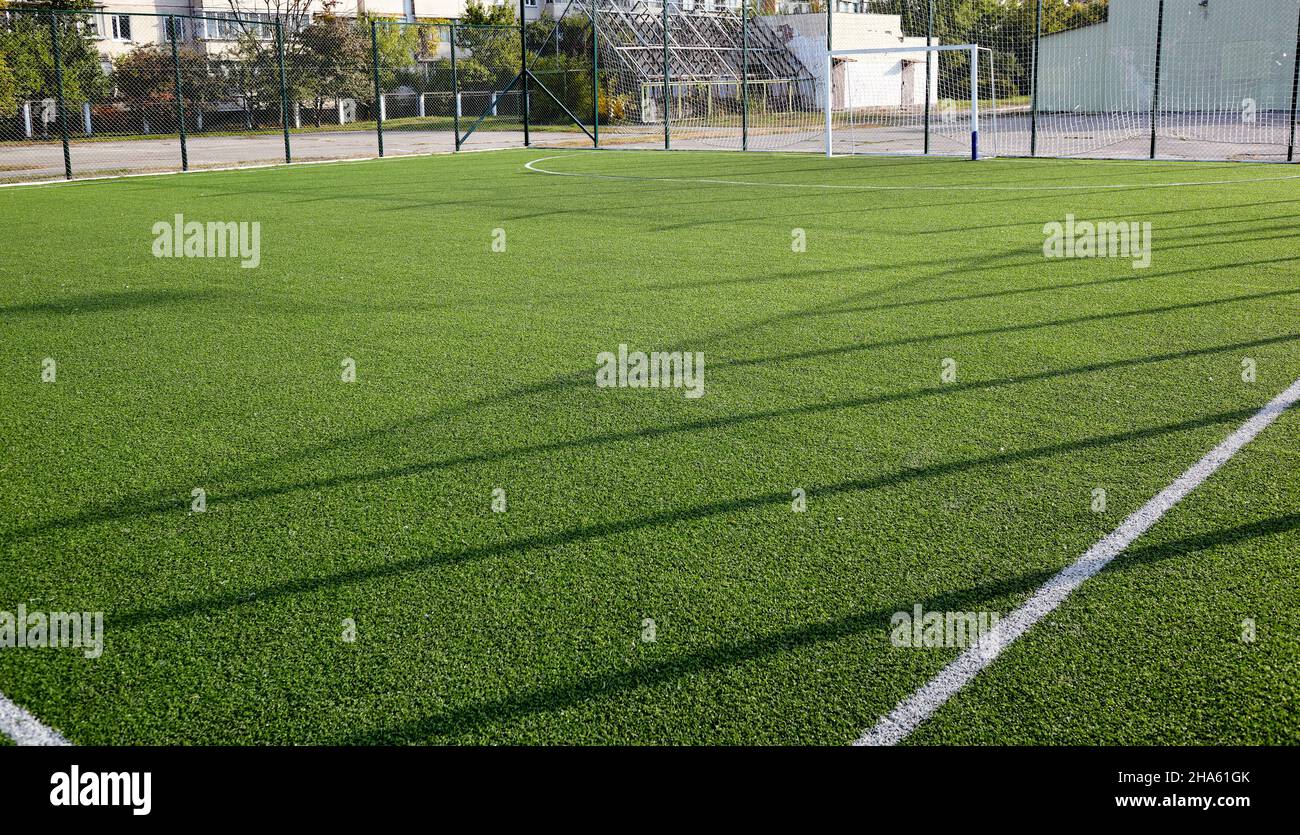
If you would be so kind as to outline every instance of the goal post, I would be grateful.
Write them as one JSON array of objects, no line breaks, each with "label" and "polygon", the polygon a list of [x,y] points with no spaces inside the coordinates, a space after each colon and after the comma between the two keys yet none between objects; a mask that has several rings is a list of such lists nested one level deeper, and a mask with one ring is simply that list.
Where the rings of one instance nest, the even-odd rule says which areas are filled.
[{"label": "goal post", "polygon": [[[960,129],[969,135],[969,146],[962,139],[959,153],[978,161],[986,151],[981,145],[980,79],[981,69],[980,53],[989,51],[977,44],[920,45],[830,50],[826,54],[824,94],[825,154],[834,157],[837,126],[847,134],[856,154],[858,144],[880,147],[892,142],[886,153],[916,153],[914,149],[897,147],[898,143],[908,144],[909,130],[916,130],[924,123],[927,138],[930,130],[929,110],[940,105],[944,116],[939,130],[951,140]],[[912,67],[923,61],[927,66],[919,97]],[[991,96],[996,96],[996,79],[992,77],[994,65],[989,62]],[[945,58],[942,73],[935,67]],[[959,150],[949,141],[950,154]],[[963,58],[968,67],[959,66]]]}]

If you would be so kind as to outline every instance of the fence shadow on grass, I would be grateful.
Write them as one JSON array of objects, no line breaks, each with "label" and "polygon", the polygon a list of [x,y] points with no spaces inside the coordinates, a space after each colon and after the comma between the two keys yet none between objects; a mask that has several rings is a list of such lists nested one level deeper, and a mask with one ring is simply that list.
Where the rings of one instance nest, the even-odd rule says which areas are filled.
[{"label": "fence shadow on grass", "polygon": [[[227,501],[256,499],[308,489],[320,489],[428,473],[455,466],[499,461],[523,455],[542,454],[632,440],[670,436],[682,432],[717,429],[756,421],[905,401],[925,397],[1052,379],[1073,374],[1098,372],[1290,342],[1300,338],[1298,333],[1132,359],[1117,360],[994,380],[958,383],[940,389],[929,387],[862,398],[692,422],[676,426],[636,430],[410,464],[367,473],[312,480],[265,489],[240,491],[224,495]],[[278,465],[306,460],[342,447],[370,442],[402,429],[470,413],[492,404],[568,388],[589,380],[590,374],[578,372],[527,385],[432,413],[341,438],[238,468],[228,479]],[[14,530],[8,535],[21,539],[55,531],[176,510],[185,507],[189,488],[148,490],[78,514]],[[65,313],[82,309],[110,310],[142,305],[204,300],[216,294],[214,290],[197,291],[149,291],[98,294],[62,301],[10,307],[6,312]],[[845,308],[820,305],[762,320],[765,326],[787,318],[824,315],[964,300],[966,295]],[[723,361],[719,367],[735,367],[880,347],[890,342],[843,346],[809,354]],[[1070,323],[1075,320],[1013,325],[979,332],[979,336]],[[1080,286],[1067,284],[995,292],[991,295],[1041,292]],[[940,334],[906,339],[906,343],[954,338],[962,334]],[[1165,310],[1156,308],[1150,310],[1102,314],[1096,318],[1115,318]],[[1291,262],[1300,258],[1292,257],[1250,262],[1256,265]],[[835,304],[883,292],[877,289],[839,299]],[[702,337],[705,342],[733,334],[735,329]],[[1098,284],[1132,280],[1146,275],[1089,282]],[[1296,291],[1257,294],[1260,299]],[[1185,304],[1189,308],[1218,302],[1211,301]],[[989,292],[969,295],[969,299],[989,297]],[[1151,277],[1168,276],[1192,270],[1155,274]],[[1246,300],[1255,296],[1220,301]]]},{"label": "fence shadow on grass", "polygon": [[[621,520],[576,526],[561,530],[455,551],[439,551],[432,554],[323,576],[297,578],[265,586],[252,593],[244,590],[158,607],[113,614],[113,625],[124,628],[224,610],[256,602],[260,605],[276,599],[503,555],[590,541],[649,528],[710,518],[721,514],[745,512],[788,503],[790,494],[785,489],[769,493],[718,501]],[[1047,458],[1069,453],[1161,437],[1241,421],[1254,411],[1237,410],[1164,425],[912,469],[807,488],[808,498],[819,498],[875,490],[901,484]],[[318,489],[358,482],[367,477],[344,476],[320,482]],[[284,490],[250,491],[244,498],[278,494]]]},{"label": "fence shadow on grass", "polygon": [[[1101,372],[1298,341],[1300,334],[1287,334],[1237,343],[1030,373],[1012,377],[909,389],[891,393],[700,420],[671,426],[631,430],[481,453],[473,453],[427,462],[416,462],[369,472],[334,476],[271,487],[222,493],[213,490],[224,502],[256,500],[308,490],[316,491],[419,475],[425,475],[453,467],[498,462],[519,456],[551,453],[615,443],[669,437],[682,433],[721,429],[764,420],[794,418],[845,409],[909,401],[924,398],[1056,379],[1077,374]],[[182,508],[188,500],[188,488],[173,491],[154,490],[78,514],[10,531],[8,538],[18,540],[99,523],[146,516]],[[1173,425],[1177,430],[1221,423],[1244,413],[1234,412],[1209,416],[1199,421]],[[742,510],[766,503],[771,497],[725,509]],[[382,437],[391,429],[369,433],[374,438]],[[612,526],[610,533],[622,531],[621,524]],[[559,542],[537,542],[531,546],[563,543]],[[338,447],[334,442],[318,452]],[[780,501],[788,501],[788,495],[780,493]],[[1132,437],[1143,436],[1141,430]]]},{"label": "fence shadow on grass", "polygon": [[[333,744],[406,744],[431,741],[437,737],[507,722],[531,714],[545,713],[608,699],[612,696],[750,662],[756,662],[801,648],[877,632],[883,640],[888,634],[891,615],[897,611],[910,611],[918,601],[925,611],[960,611],[985,610],[988,603],[1013,595],[1026,596],[1052,577],[1057,571],[1037,571],[920,600],[897,601],[893,606],[720,645],[622,671],[584,676],[569,682],[458,707],[416,721],[377,731],[368,731],[335,740]],[[1103,576],[1213,548],[1300,529],[1300,514],[1292,514],[1128,550],[1104,570]],[[932,666],[935,671],[955,655],[948,652]],[[876,709],[883,713],[893,704],[879,704]],[[905,691],[889,694],[891,699],[903,698]]]},{"label": "fence shadow on grass", "polygon": [[[1164,216],[1194,213],[1216,212],[1225,214],[1237,209],[1254,209],[1266,206],[1277,205],[1293,206],[1300,203],[1300,199],[1260,201],[1243,204],[1238,203],[1223,205],[1200,205],[1152,212],[1148,211],[1141,211],[1141,220],[1150,220]],[[988,231],[994,229],[1020,228],[1029,224],[1023,221],[1017,222],[981,224],[977,226],[940,228],[934,227],[916,231],[911,234],[922,235],[941,235]],[[1213,228],[1220,228],[1227,225],[1258,222],[1258,218],[1246,218],[1239,220],[1225,220],[1217,219],[1198,224],[1179,224],[1176,229],[1187,229],[1204,227]],[[1300,216],[1293,215],[1263,217],[1263,220],[1281,220]]]},{"label": "fence shadow on grass", "polygon": [[[1212,307],[1222,304],[1254,301],[1300,295],[1300,288],[1236,296],[1126,311],[1101,313],[1036,322],[931,335],[926,334],[866,342],[715,363],[710,366],[738,367],[812,359],[910,345],[986,336],[1012,334],[1054,327],[1060,327]],[[833,311],[823,315],[839,315],[841,311]]]}]

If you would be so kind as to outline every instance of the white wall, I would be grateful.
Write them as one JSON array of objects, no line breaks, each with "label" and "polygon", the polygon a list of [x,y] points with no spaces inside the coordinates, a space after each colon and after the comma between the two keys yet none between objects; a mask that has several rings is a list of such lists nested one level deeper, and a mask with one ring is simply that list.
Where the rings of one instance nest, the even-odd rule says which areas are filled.
[{"label": "white wall", "polygon": [[[883,57],[857,56],[836,61],[833,107],[902,106],[903,64],[904,59],[920,62],[914,70],[913,105],[924,103],[925,73],[925,53],[921,51]],[[817,80],[817,101],[824,101],[827,19],[825,14],[788,14],[756,17],[756,22],[774,29],[778,36]],[[925,38],[903,38],[900,15],[834,13],[832,23],[832,48],[837,50],[925,45]],[[938,76],[936,71],[931,78],[931,101],[937,100]]]},{"label": "white wall", "polygon": [[[1255,100],[1260,110],[1289,109],[1297,22],[1300,0],[1206,0],[1166,0],[1161,79],[1162,110],[1218,110],[1239,108],[1244,97]],[[1141,111],[1150,109],[1155,62],[1157,4],[1148,0],[1111,0],[1109,22],[1042,38],[1039,67],[1040,107],[1044,110],[1071,111]]]},{"label": "white wall", "polygon": [[[925,102],[924,92],[926,77],[926,52],[918,53],[856,56],[836,60],[833,108],[837,110],[853,108],[919,106]],[[905,62],[912,62],[912,87],[910,100],[904,100],[904,82]],[[932,63],[930,98],[932,103],[937,101],[938,79],[937,64]]]}]

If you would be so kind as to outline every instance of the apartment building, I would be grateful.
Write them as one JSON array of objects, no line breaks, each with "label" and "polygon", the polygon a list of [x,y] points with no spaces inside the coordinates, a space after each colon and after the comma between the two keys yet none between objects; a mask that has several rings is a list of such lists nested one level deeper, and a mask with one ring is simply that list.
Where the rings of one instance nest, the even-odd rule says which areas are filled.
[{"label": "apartment building", "polygon": [[[96,34],[102,41],[101,49],[108,59],[130,50],[132,44],[164,41],[168,15],[206,17],[207,21],[178,22],[183,38],[202,38],[209,41],[229,40],[236,35],[237,24],[225,21],[237,11],[242,20],[273,20],[292,12],[303,12],[309,18],[325,9],[321,0],[105,0],[93,17]],[[462,17],[469,0],[340,0],[333,7],[335,13],[347,17],[366,14],[410,21],[435,20]],[[672,8],[687,12],[717,12],[740,9],[742,0],[669,0]],[[530,21],[547,14],[558,19],[572,0],[523,0],[524,16]],[[806,0],[778,0],[780,11],[791,13],[809,13],[818,5]],[[865,13],[865,3],[836,0],[836,12]],[[649,8],[661,9],[661,0],[644,0]],[[487,2],[516,4],[519,0],[487,0]],[[622,0],[629,5],[643,0]]]},{"label": "apartment building", "polygon": [[[161,43],[167,41],[168,26],[176,25],[182,40],[202,40],[216,47],[235,39],[250,20],[270,22],[290,14],[301,14],[308,20],[326,8],[321,0],[104,0],[90,20],[106,63],[142,43]],[[344,17],[353,17],[365,14],[413,22],[460,18],[470,0],[339,0],[333,6],[334,13]],[[668,0],[673,11],[707,13],[739,10],[742,0]],[[524,16],[530,21],[545,15],[561,17],[572,0],[523,0]],[[777,10],[790,14],[810,14],[818,4],[802,0],[773,0]],[[866,3],[837,0],[835,10],[839,13],[866,14]],[[629,6],[642,3],[650,9],[662,9],[662,0],[614,0]],[[486,0],[516,6],[519,0]],[[233,18],[237,12],[244,24],[236,23]],[[168,20],[169,15],[179,16],[173,23]]]}]

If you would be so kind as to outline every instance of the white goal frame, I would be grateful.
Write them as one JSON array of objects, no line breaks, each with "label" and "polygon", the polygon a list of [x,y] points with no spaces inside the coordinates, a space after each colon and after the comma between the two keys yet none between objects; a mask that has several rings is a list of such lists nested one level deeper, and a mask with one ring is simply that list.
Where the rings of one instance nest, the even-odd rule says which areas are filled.
[{"label": "white goal frame", "polygon": [[[825,114],[825,152],[828,157],[833,156],[833,128],[832,124],[833,100],[833,80],[834,58],[876,54],[909,54],[954,51],[964,51],[970,54],[970,68],[971,160],[980,160],[979,127],[980,122],[979,103],[979,53],[984,47],[974,44],[957,45],[903,46],[832,50],[827,52],[825,71],[825,94],[823,103]],[[925,107],[930,108],[930,89],[924,91]]]}]

